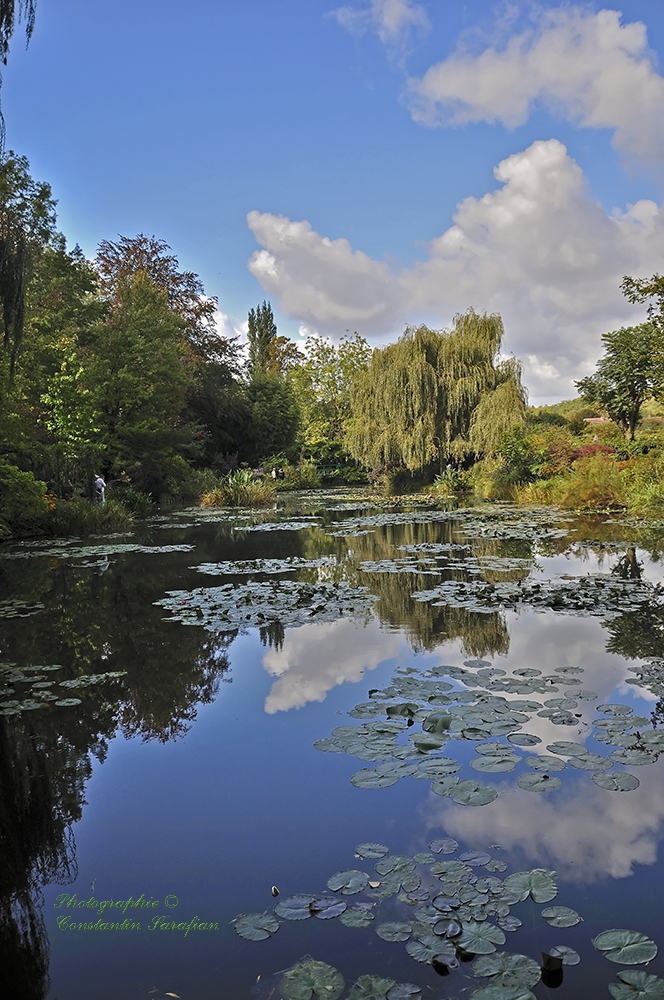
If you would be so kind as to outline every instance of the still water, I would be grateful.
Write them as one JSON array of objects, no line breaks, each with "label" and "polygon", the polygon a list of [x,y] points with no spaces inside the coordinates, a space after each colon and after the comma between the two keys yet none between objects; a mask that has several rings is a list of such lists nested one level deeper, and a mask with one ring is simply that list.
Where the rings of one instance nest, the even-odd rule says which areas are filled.
[{"label": "still water", "polygon": [[[374,507],[358,495],[293,495],[264,515],[177,510],[121,537],[6,544],[0,553],[2,633],[0,961],[5,997],[57,1000],[163,999],[240,1000],[286,996],[377,997],[480,998],[609,997],[609,983],[639,997],[629,975],[664,976],[662,909],[664,875],[658,854],[663,828],[664,609],[660,592],[662,531],[627,523],[497,507],[455,513],[434,507]],[[566,964],[534,983],[531,964],[503,979],[489,956],[521,955],[537,962],[561,945]],[[611,928],[645,935],[629,948],[608,938],[603,952],[592,941]],[[315,990],[310,959],[333,967]]]}]

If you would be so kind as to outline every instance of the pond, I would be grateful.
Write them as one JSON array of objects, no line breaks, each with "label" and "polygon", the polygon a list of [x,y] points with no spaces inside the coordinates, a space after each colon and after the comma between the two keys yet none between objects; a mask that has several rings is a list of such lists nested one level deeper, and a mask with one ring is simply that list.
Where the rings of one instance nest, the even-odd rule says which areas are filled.
[{"label": "pond", "polygon": [[219,1000],[339,998],[523,1000],[533,997],[664,997],[664,871],[657,855],[664,827],[664,601],[661,588],[664,526],[493,504],[457,511],[433,504],[375,504],[357,491],[284,495],[273,512],[179,510],[163,514],[121,536],[9,543],[0,550],[2,641],[0,653],[1,833],[0,975],[6,996],[55,1000],[164,999]]}]

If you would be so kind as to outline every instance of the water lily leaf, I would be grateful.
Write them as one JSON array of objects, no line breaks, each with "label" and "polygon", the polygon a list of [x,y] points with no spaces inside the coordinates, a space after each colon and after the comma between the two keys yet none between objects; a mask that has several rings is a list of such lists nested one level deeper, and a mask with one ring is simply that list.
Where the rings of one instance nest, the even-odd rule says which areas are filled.
[{"label": "water lily leaf", "polygon": [[664,1000],[664,980],[654,975],[648,974],[641,970],[627,970],[617,974],[622,983],[609,983],[609,991],[616,1000]]},{"label": "water lily leaf", "polygon": [[362,843],[355,848],[355,854],[364,859],[378,859],[383,857],[389,853],[389,849],[387,846],[377,843]]},{"label": "water lily leaf", "polygon": [[280,994],[283,1000],[324,1000],[339,1000],[344,990],[345,983],[342,975],[334,968],[322,962],[310,960],[306,962],[299,963],[285,972],[284,977],[279,985]]},{"label": "water lily leaf", "polygon": [[391,942],[404,942],[410,938],[412,930],[411,924],[404,922],[388,922],[377,926],[376,933],[384,940]]},{"label": "water lily leaf", "polygon": [[538,737],[533,735],[522,733],[512,733],[507,736],[508,740],[515,745],[520,746],[532,746],[540,743],[543,741]]},{"label": "water lily leaf", "polygon": [[378,861],[374,867],[377,873],[381,875],[386,875],[392,872],[400,871],[410,872],[414,871],[414,864],[411,858],[407,856],[397,855],[393,855],[383,858]]},{"label": "water lily leaf", "polygon": [[562,783],[561,779],[556,777],[550,777],[546,774],[539,774],[525,773],[516,778],[516,784],[522,789],[533,792],[543,792],[553,790],[561,787]]},{"label": "water lily leaf", "polygon": [[497,923],[502,930],[510,932],[516,931],[522,925],[522,921],[518,918],[510,914],[506,914],[503,916],[498,916]]},{"label": "water lily leaf", "polygon": [[579,964],[581,960],[579,955],[575,950],[564,945],[559,945],[551,948],[549,952],[550,956],[561,958],[563,965],[567,965],[571,966]]},{"label": "water lily leaf", "polygon": [[421,992],[420,988],[412,984],[398,984],[389,989],[386,995],[388,1000],[410,1000],[421,996]]},{"label": "water lily leaf", "polygon": [[526,758],[526,764],[536,771],[543,772],[553,772],[560,771],[566,768],[566,763],[558,757],[542,754],[533,756]]},{"label": "water lily leaf", "polygon": [[279,929],[280,923],[273,914],[265,913],[259,914],[255,913],[253,914],[241,914],[237,916],[233,922],[235,931],[239,936],[247,940],[255,941],[264,940],[268,938]]},{"label": "water lily leaf", "polygon": [[429,850],[435,854],[439,854],[448,855],[453,853],[458,849],[459,845],[454,839],[448,837],[436,839],[429,843]]},{"label": "water lily leaf", "polygon": [[320,919],[330,919],[341,915],[347,908],[348,903],[335,897],[329,897],[321,896],[315,898],[310,905],[310,909],[313,915]]},{"label": "water lily leaf", "polygon": [[455,939],[455,943],[466,951],[478,955],[490,954],[496,950],[495,946],[504,944],[506,939],[502,930],[488,921],[477,922],[473,920],[463,921],[461,935]]},{"label": "water lily leaf", "polygon": [[598,771],[605,771],[610,770],[613,766],[614,762],[600,755],[589,753],[582,756],[580,755],[569,760],[569,765],[578,769]]},{"label": "water lily leaf", "polygon": [[509,772],[514,769],[521,758],[516,756],[482,756],[473,759],[470,763],[472,768],[480,772],[493,773]]},{"label": "water lily leaf", "polygon": [[607,790],[614,791],[627,791],[636,789],[640,784],[640,780],[630,773],[622,771],[617,771],[609,774],[602,771],[592,774],[591,778],[595,784]]},{"label": "water lily leaf", "polygon": [[348,996],[348,1000],[386,1000],[387,995],[389,990],[397,985],[395,981],[391,979],[385,979],[368,975],[359,978],[351,989]]},{"label": "water lily leaf", "polygon": [[539,903],[547,902],[555,898],[558,892],[558,887],[545,869],[534,869],[529,872],[518,872],[507,877],[504,882],[505,887],[518,895],[520,900],[524,900],[530,897],[534,902]]},{"label": "water lily leaf", "polygon": [[388,787],[396,783],[399,779],[398,775],[390,774],[381,774],[371,769],[363,769],[351,777],[350,781],[355,787],[362,788],[369,788],[373,789],[378,788]]},{"label": "water lily leaf", "polygon": [[[81,699],[73,698],[66,699],[61,699],[54,702],[55,705],[61,707],[72,707],[78,705],[82,703]],[[25,704],[21,707],[25,708]]]},{"label": "water lily leaf", "polygon": [[301,920],[309,918],[312,914],[310,906],[314,899],[314,896],[302,894],[289,897],[276,904],[274,908],[274,912],[284,919],[293,920]]},{"label": "water lily leaf", "polygon": [[623,748],[611,751],[609,755],[613,760],[624,765],[638,766],[653,763],[657,760],[657,755],[646,751]]},{"label": "water lily leaf", "polygon": [[596,710],[601,713],[611,716],[619,716],[628,715],[633,713],[633,708],[630,707],[623,704],[603,704],[605,705],[596,706]]},{"label": "water lily leaf", "polygon": [[361,908],[351,908],[342,913],[339,918],[340,922],[346,926],[354,928],[364,928],[369,926],[374,920],[374,916],[371,911]]},{"label": "water lily leaf", "polygon": [[535,985],[541,979],[541,971],[539,965],[533,960],[524,955],[505,952],[499,952],[480,957],[473,963],[473,975],[480,977],[493,977],[492,981],[495,985],[527,987]]},{"label": "water lily leaf", "polygon": [[432,933],[422,933],[416,938],[412,938],[406,945],[406,951],[418,962],[431,964],[435,958],[443,961],[455,958],[455,945],[450,941],[438,937]]},{"label": "water lily leaf", "polygon": [[450,713],[445,711],[440,710],[431,713],[426,717],[422,723],[422,729],[426,732],[437,734],[448,732],[452,721],[452,717]]},{"label": "water lily leaf", "polygon": [[414,772],[416,777],[430,780],[434,780],[454,773],[460,770],[462,766],[459,762],[447,757],[439,757],[423,761],[418,763]]},{"label": "water lily leaf", "polygon": [[484,852],[478,851],[468,851],[460,855],[459,860],[472,867],[481,867],[487,864],[491,859],[489,855]]},{"label": "water lily leaf", "polygon": [[658,948],[654,941],[642,933],[630,930],[612,929],[601,933],[592,941],[595,949],[604,953],[606,958],[618,964],[631,965],[645,964],[657,955]]},{"label": "water lily leaf", "polygon": [[413,915],[417,922],[431,926],[440,920],[440,913],[437,909],[430,905],[420,906],[415,909]]},{"label": "water lily leaf", "polygon": [[581,918],[575,910],[561,906],[548,907],[542,910],[542,915],[550,926],[562,928],[570,927],[574,926],[580,922]]},{"label": "water lily leaf", "polygon": [[369,877],[366,873],[356,870],[346,870],[335,874],[328,879],[327,883],[327,887],[333,891],[337,891],[341,889],[343,895],[347,895],[356,894],[364,890],[369,885]]},{"label": "water lily leaf", "polygon": [[503,757],[512,753],[511,749],[504,744],[497,742],[490,742],[486,743],[479,743],[475,748],[478,754],[483,755]]},{"label": "water lily leaf", "polygon": [[574,757],[579,756],[585,756],[588,752],[587,748],[583,745],[575,742],[563,741],[558,741],[546,746],[547,750],[551,753]]},{"label": "water lily leaf", "polygon": [[431,864],[435,863],[435,859],[433,855],[427,852],[421,852],[414,855],[413,859],[416,863],[421,864]]},{"label": "water lily leaf", "polygon": [[488,804],[496,798],[498,793],[495,789],[489,786],[482,785],[470,778],[460,782],[451,789],[449,796],[453,801],[460,805],[477,806]]},{"label": "water lily leaf", "polygon": [[535,996],[530,990],[525,987],[504,985],[497,983],[490,982],[490,983],[471,994],[470,1000],[536,1000]]}]

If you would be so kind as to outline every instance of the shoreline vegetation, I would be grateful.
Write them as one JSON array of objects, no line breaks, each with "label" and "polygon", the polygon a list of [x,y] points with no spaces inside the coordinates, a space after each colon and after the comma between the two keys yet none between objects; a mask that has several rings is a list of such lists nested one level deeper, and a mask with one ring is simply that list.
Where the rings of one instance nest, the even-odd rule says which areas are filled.
[{"label": "shoreline vegetation", "polygon": [[[519,359],[503,354],[504,329],[500,315],[468,309],[455,315],[448,330],[409,326],[395,343],[373,349],[357,331],[336,343],[314,334],[301,346],[278,333],[269,301],[249,310],[247,344],[220,335],[215,326],[216,301],[207,295],[197,274],[181,270],[177,257],[163,240],[143,234],[102,241],[91,260],[77,246],[71,251],[56,227],[56,205],[49,184],[32,180],[27,159],[10,151],[0,155],[0,270],[11,277],[0,288],[3,346],[0,350],[0,538],[124,531],[158,506],[197,503],[213,507],[270,507],[282,491],[366,485],[371,497],[404,497],[465,505],[482,500],[551,505],[576,510],[623,509],[638,517],[664,517],[664,278],[623,279],[622,290],[632,303],[649,305],[648,322],[602,335],[604,351],[593,374],[575,383],[580,397],[551,406],[529,408]],[[93,482],[100,473],[108,485],[105,503],[93,503]]]}]

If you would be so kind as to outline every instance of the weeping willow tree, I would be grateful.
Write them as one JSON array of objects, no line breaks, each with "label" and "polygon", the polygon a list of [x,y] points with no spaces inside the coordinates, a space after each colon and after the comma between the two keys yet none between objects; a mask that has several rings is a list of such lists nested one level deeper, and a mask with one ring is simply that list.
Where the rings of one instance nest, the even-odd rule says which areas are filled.
[{"label": "weeping willow tree", "polygon": [[367,466],[405,467],[412,471],[463,459],[469,456],[486,456],[495,453],[505,433],[523,422],[527,394],[521,383],[521,367],[518,359],[499,360],[503,331],[502,320],[498,314],[479,314],[472,310],[455,317],[451,331],[432,331],[425,327],[407,329],[397,343],[374,351],[368,371],[359,374],[353,386],[352,415],[347,426],[346,445],[352,456]]}]

